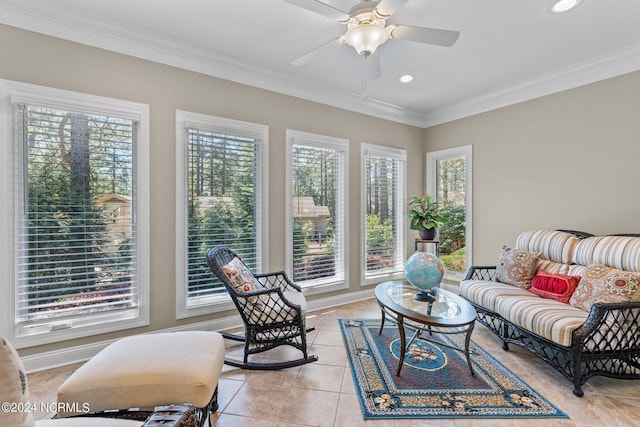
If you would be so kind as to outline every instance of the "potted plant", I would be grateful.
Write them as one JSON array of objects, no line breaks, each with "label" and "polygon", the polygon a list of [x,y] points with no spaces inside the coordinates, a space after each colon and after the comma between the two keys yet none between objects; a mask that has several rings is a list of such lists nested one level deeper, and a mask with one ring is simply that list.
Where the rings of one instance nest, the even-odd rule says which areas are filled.
[{"label": "potted plant", "polygon": [[423,197],[413,196],[409,204],[410,229],[418,230],[421,239],[426,240],[434,240],[436,236],[438,226],[447,223],[447,219],[439,215],[439,205],[429,194],[425,194]]}]

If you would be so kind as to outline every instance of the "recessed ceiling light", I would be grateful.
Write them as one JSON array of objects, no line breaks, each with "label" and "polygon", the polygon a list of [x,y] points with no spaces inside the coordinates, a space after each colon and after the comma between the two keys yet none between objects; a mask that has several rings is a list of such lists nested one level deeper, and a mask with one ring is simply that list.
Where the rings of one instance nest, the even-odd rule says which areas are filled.
[{"label": "recessed ceiling light", "polygon": [[552,6],[551,11],[553,13],[561,13],[566,12],[578,6],[582,1],[583,0],[559,0]]},{"label": "recessed ceiling light", "polygon": [[399,82],[404,83],[408,83],[414,80],[415,78],[416,77],[410,74],[406,74],[401,76],[398,79]]}]

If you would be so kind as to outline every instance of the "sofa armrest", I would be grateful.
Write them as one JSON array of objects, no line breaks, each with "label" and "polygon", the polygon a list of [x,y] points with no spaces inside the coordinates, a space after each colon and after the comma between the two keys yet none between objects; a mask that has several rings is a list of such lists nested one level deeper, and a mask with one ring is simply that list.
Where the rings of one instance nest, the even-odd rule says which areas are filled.
[{"label": "sofa armrest", "polygon": [[493,281],[495,276],[496,266],[471,266],[468,271],[464,279],[462,280],[482,280]]},{"label": "sofa armrest", "polygon": [[573,343],[580,346],[582,351],[589,353],[620,352],[640,353],[640,302],[623,302],[621,303],[597,303],[593,305],[588,317],[583,325],[573,333]]}]

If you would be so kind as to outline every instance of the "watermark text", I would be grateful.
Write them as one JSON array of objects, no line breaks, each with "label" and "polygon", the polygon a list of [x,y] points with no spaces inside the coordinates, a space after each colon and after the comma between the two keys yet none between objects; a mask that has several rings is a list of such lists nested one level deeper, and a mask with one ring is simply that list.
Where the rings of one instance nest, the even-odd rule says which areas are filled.
[{"label": "watermark text", "polygon": [[86,402],[82,403],[78,402],[68,403],[70,402],[2,402],[0,412],[7,413],[41,412],[49,413],[50,412],[57,413],[61,412],[80,413],[90,413],[90,405]]}]

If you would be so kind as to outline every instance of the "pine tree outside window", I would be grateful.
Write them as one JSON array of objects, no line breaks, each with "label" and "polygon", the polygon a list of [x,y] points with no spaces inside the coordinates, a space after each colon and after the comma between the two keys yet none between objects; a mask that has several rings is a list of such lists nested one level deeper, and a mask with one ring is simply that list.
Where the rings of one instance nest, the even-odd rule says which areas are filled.
[{"label": "pine tree outside window", "polygon": [[287,203],[288,219],[287,260],[288,272],[294,282],[307,289],[306,293],[325,292],[346,287],[347,268],[345,253],[345,239],[347,235],[345,215],[347,199],[346,166],[348,162],[348,141],[341,139],[295,131],[287,130]]},{"label": "pine tree outside window", "polygon": [[12,298],[13,334],[17,343],[34,344],[148,324],[148,263],[140,251],[148,241],[147,225],[141,223],[139,214],[146,209],[146,157],[148,108],[143,105],[5,81],[5,90],[9,90],[13,115],[13,163],[11,167],[14,199],[12,203],[15,251],[11,271],[15,288]]},{"label": "pine tree outside window", "polygon": [[177,157],[180,162],[178,181],[177,215],[179,222],[177,235],[185,239],[182,248],[177,251],[177,314],[179,318],[228,308],[229,298],[223,285],[210,271],[206,261],[206,253],[211,247],[222,246],[229,247],[245,262],[252,271],[262,271],[265,253],[263,247],[265,240],[264,189],[266,185],[264,161],[268,128],[264,126],[182,111],[177,111]]}]

